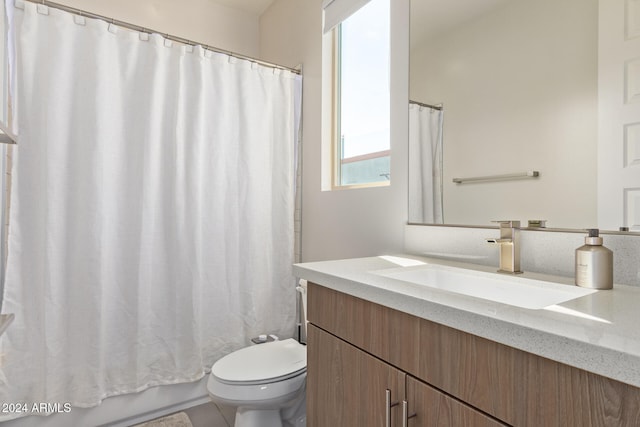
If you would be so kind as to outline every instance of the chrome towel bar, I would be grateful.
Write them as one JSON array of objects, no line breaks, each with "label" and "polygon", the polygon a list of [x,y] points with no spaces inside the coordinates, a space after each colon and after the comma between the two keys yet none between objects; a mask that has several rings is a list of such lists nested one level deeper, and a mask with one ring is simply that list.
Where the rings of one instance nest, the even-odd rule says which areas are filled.
[{"label": "chrome towel bar", "polygon": [[467,183],[472,182],[495,181],[511,180],[515,179],[532,178],[536,178],[540,176],[539,171],[525,171],[527,172],[509,174],[497,175],[483,176],[479,177],[459,178],[453,178],[453,182],[457,184]]}]

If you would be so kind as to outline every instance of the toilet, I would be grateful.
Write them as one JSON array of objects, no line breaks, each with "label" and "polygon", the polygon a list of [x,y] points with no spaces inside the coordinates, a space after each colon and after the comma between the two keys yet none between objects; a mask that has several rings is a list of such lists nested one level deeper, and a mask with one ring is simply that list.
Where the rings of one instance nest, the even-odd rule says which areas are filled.
[{"label": "toilet", "polygon": [[[207,383],[208,393],[213,401],[220,404],[237,407],[235,422],[235,427],[306,427],[306,346],[292,338],[248,346],[227,355],[213,364]],[[299,288],[302,298],[305,299],[305,292]]]}]

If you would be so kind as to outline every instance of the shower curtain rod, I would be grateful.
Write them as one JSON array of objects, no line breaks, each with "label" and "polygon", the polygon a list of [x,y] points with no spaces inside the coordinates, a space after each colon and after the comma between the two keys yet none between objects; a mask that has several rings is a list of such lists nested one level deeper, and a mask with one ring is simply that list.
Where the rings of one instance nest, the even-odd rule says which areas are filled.
[{"label": "shower curtain rod", "polygon": [[296,74],[301,74],[301,70],[280,65],[264,61],[248,56],[229,51],[201,43],[175,36],[148,28],[107,17],[97,14],[46,0],[24,0],[34,3],[43,5],[85,17],[102,20],[108,23],[139,32],[151,34],[153,33],[161,35],[166,39],[183,44],[188,45],[195,46],[199,45],[203,48],[214,52],[228,55],[232,57],[253,62],[266,67],[289,71]]},{"label": "shower curtain rod", "polygon": [[436,105],[428,104],[416,101],[410,100],[409,99],[409,103],[437,110],[441,110],[443,109],[443,105],[441,104]]}]

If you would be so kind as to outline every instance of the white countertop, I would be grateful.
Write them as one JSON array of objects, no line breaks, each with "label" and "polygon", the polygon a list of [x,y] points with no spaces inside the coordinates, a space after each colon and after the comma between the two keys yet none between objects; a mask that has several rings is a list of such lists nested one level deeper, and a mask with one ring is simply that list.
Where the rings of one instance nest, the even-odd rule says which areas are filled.
[{"label": "white countertop", "polygon": [[[401,266],[406,262],[417,261],[429,264],[439,264],[486,272],[495,272],[495,268],[408,255],[399,255],[391,257],[375,257],[294,264],[295,276],[347,294],[398,310],[447,326],[635,386],[640,388],[640,287],[614,285],[614,290],[603,290],[543,309],[527,309],[431,288],[375,274],[376,270],[414,268]],[[573,279],[524,272],[520,277],[557,282],[573,287]]]}]

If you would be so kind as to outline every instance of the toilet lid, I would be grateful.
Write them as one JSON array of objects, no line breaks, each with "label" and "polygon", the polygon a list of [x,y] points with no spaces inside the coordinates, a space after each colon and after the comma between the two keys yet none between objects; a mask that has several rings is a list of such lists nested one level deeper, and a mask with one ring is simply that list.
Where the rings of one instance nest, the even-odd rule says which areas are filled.
[{"label": "toilet lid", "polygon": [[235,383],[239,382],[250,384],[281,381],[298,375],[306,370],[306,347],[295,340],[290,338],[285,340],[250,346],[231,353],[217,361],[212,367],[211,372],[214,377],[223,383]]}]

